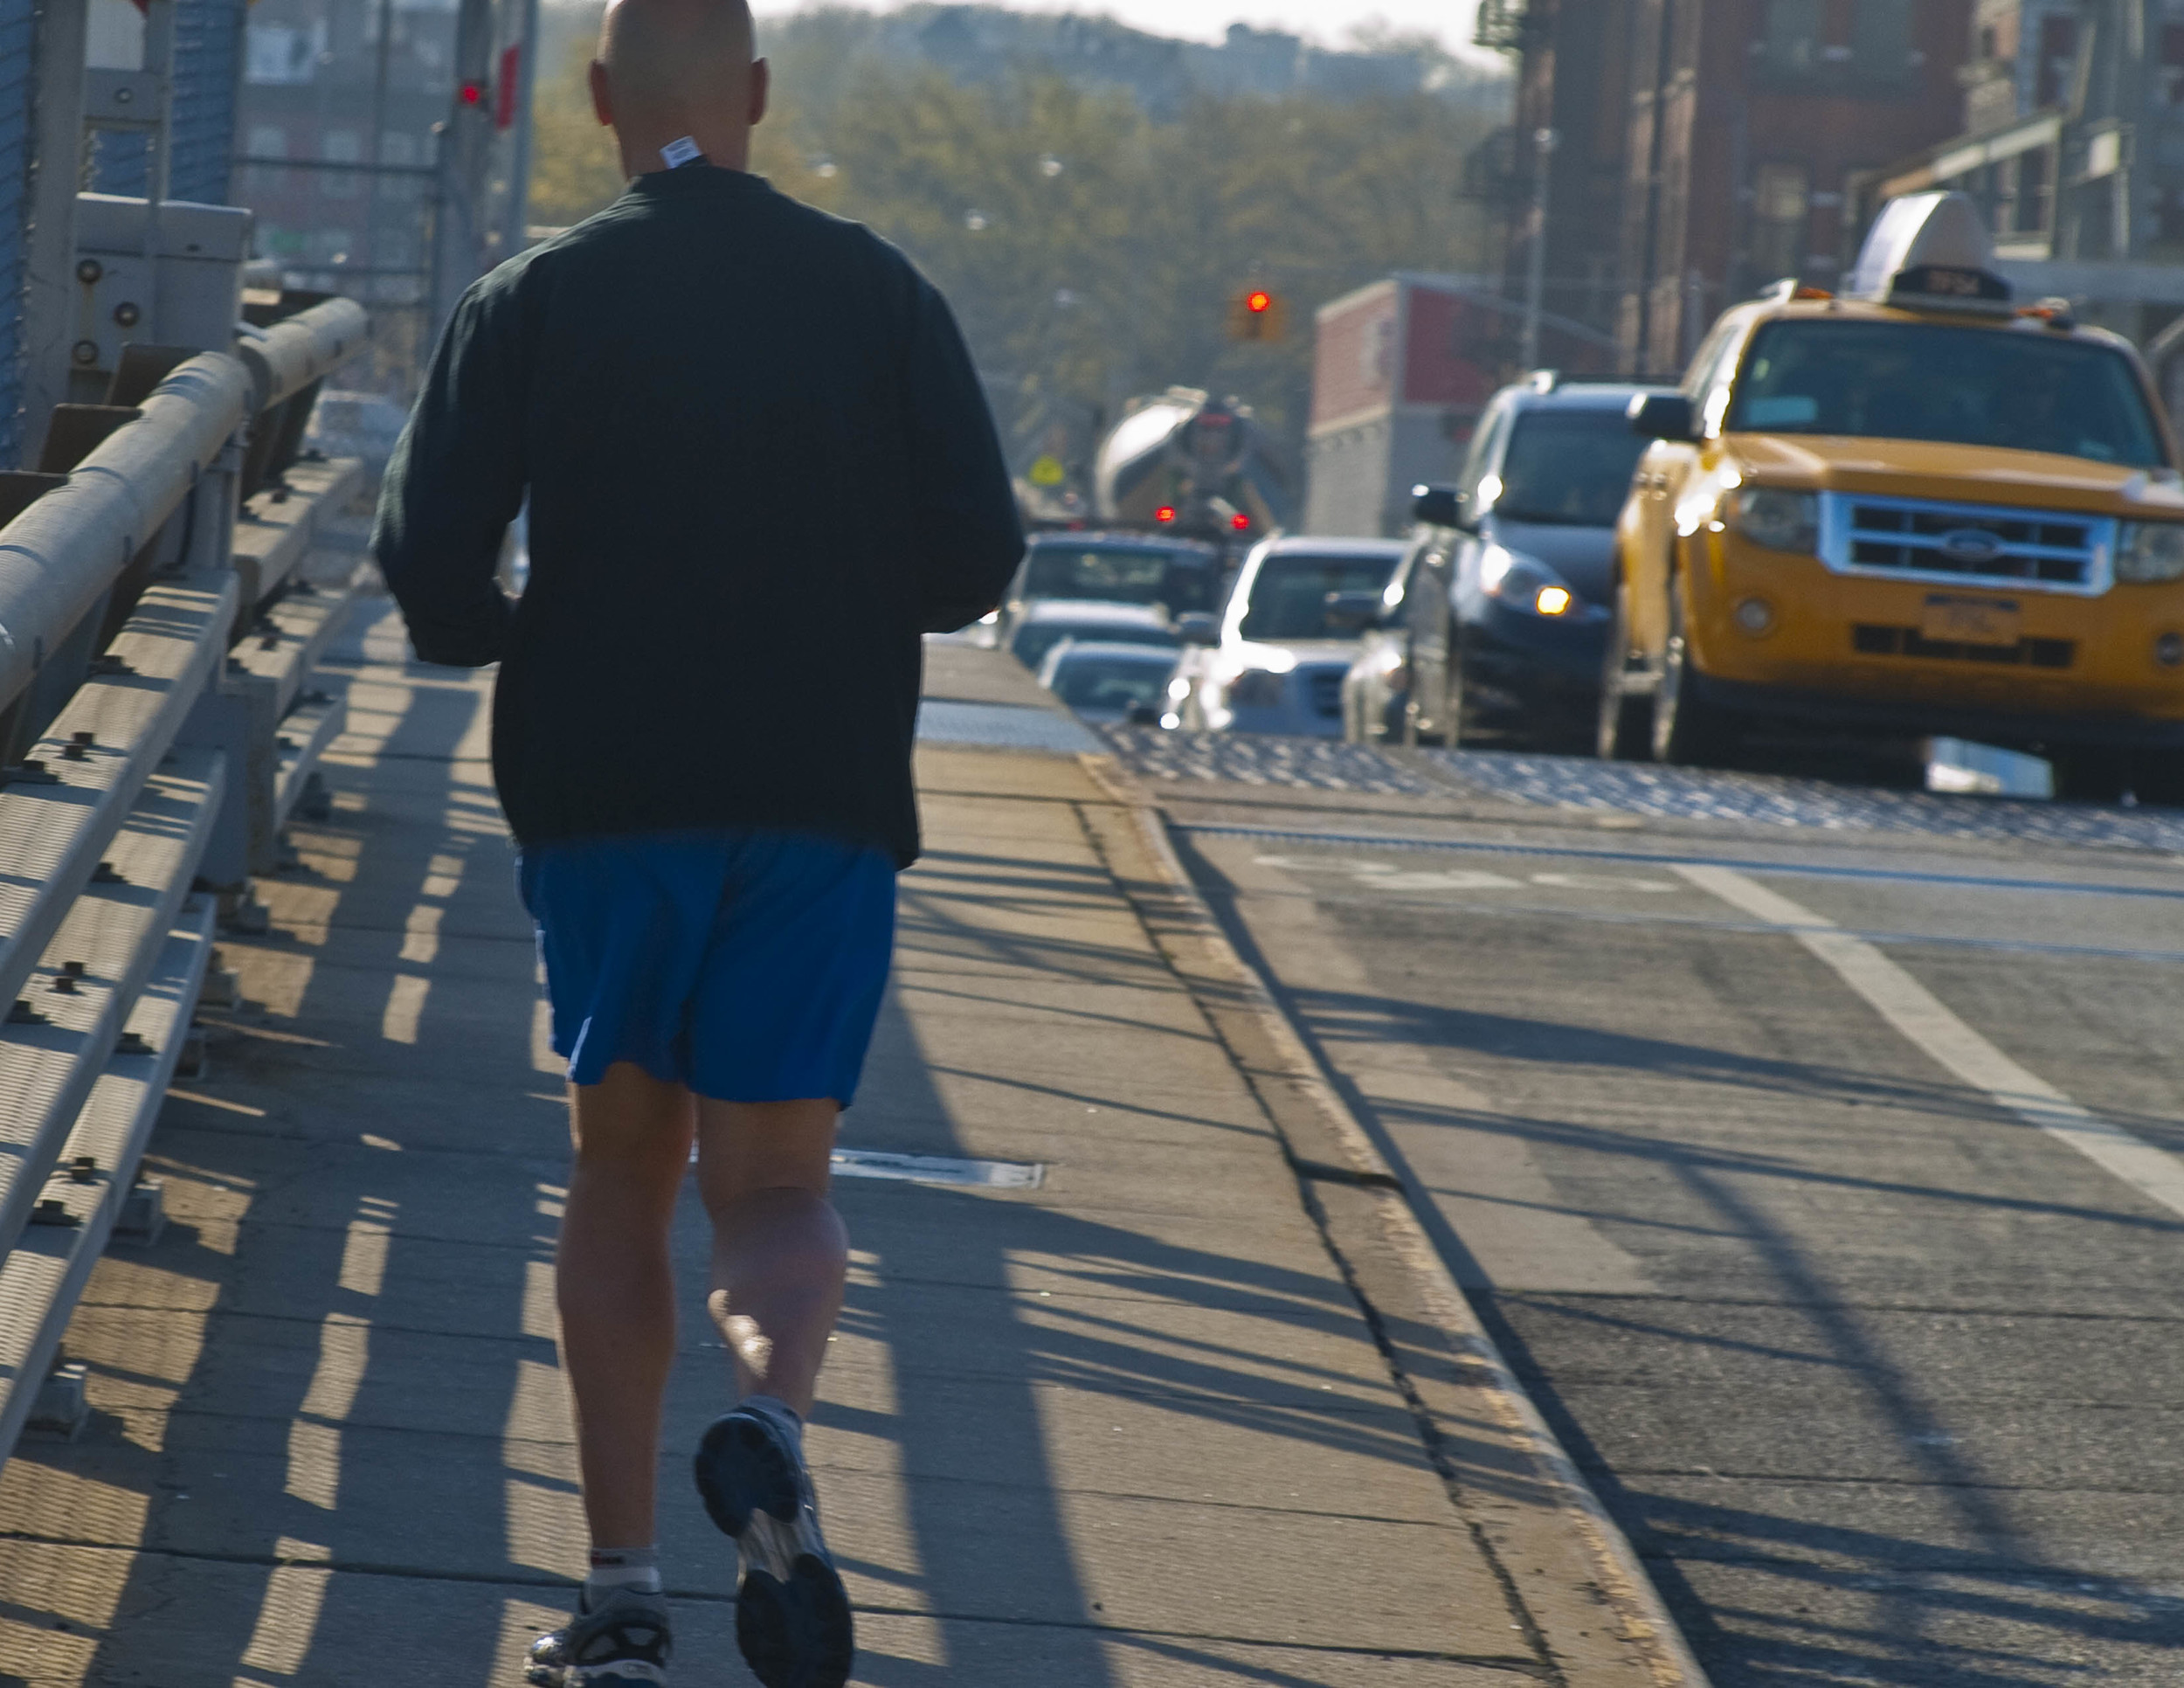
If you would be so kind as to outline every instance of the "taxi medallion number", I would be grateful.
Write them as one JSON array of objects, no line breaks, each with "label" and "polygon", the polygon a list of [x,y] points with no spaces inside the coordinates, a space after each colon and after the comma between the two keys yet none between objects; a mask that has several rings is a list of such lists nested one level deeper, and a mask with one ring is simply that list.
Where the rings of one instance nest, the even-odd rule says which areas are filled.
[{"label": "taxi medallion number", "polygon": [[1926,598],[1920,626],[1921,637],[1928,642],[1992,647],[2015,647],[2021,639],[2021,611],[2015,601],[1937,594]]}]

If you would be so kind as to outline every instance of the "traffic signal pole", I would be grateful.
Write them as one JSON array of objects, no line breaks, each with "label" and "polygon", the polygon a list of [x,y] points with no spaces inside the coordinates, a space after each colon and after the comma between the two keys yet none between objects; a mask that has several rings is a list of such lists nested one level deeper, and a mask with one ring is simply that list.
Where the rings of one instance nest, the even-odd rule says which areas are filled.
[{"label": "traffic signal pole", "polygon": [[1550,196],[1551,159],[1559,138],[1553,129],[1543,127],[1534,132],[1535,164],[1530,241],[1527,253],[1526,287],[1520,349],[1520,368],[1527,372],[1538,366]]},{"label": "traffic signal pole", "polygon": [[520,0],[521,25],[516,65],[518,82],[515,95],[508,180],[509,190],[501,255],[508,256],[525,249],[529,243],[528,206],[533,152],[533,114],[536,86],[539,73],[538,51],[541,0]]},{"label": "traffic signal pole", "polygon": [[461,0],[456,31],[454,92],[439,148],[439,204],[435,229],[432,301],[435,329],[448,318],[467,287],[483,271],[487,255],[486,211],[493,126],[493,103],[489,96],[494,0]]}]

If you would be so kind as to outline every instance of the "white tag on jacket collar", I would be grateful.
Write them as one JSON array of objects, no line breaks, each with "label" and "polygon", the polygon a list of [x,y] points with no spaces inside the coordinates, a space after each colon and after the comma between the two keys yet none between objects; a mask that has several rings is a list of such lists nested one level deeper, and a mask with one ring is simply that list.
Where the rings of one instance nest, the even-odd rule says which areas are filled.
[{"label": "white tag on jacket collar", "polygon": [[660,149],[660,156],[669,169],[678,169],[687,164],[702,160],[703,156],[699,147],[692,137],[686,135],[673,141]]}]

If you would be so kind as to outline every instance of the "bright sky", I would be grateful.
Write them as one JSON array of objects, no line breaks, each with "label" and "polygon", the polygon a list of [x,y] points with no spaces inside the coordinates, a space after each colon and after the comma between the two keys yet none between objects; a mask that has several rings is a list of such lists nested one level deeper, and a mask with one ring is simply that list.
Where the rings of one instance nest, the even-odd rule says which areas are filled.
[{"label": "bright sky", "polygon": [[[1405,31],[1427,31],[1469,57],[1472,20],[1477,0],[1007,0],[1016,10],[1111,15],[1130,26],[1158,33],[1219,41],[1231,23],[1241,21],[1259,28],[1280,28],[1327,45],[1339,45],[1355,24],[1378,19]],[[761,17],[783,15],[804,9],[804,0],[754,0],[754,9]],[[887,0],[850,0],[873,10],[894,10]]]}]

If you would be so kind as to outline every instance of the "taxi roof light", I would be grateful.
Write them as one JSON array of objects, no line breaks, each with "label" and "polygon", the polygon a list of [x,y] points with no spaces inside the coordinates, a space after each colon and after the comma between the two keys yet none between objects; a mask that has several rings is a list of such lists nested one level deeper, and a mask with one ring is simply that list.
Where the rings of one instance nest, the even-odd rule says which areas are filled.
[{"label": "taxi roof light", "polygon": [[2009,285],[1993,271],[1994,256],[1991,239],[1973,200],[1960,191],[1931,191],[1899,197],[1885,204],[1863,246],[1845,289],[1846,295],[1911,308],[1990,315],[2007,315],[2012,310]]}]

